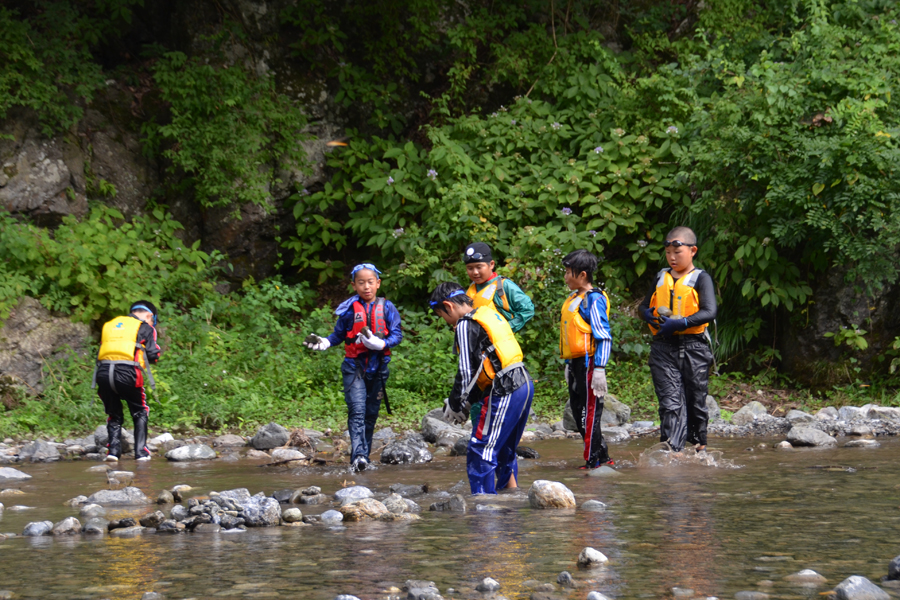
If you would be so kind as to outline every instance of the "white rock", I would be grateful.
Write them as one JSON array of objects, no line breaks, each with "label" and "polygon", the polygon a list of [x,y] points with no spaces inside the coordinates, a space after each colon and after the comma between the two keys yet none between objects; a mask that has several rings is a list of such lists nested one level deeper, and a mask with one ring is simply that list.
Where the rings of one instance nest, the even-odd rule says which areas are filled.
[{"label": "white rock", "polygon": [[608,558],[602,553],[590,547],[588,547],[583,549],[578,558],[578,564],[582,566],[588,566],[595,565],[607,562]]}]

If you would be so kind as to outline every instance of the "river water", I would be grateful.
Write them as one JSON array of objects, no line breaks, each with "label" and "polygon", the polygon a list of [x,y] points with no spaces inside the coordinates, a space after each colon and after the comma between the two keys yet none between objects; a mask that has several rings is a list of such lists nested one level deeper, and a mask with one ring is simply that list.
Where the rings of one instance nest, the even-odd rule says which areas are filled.
[{"label": "river water", "polygon": [[[520,492],[468,499],[467,514],[427,512],[437,493],[413,498],[423,506],[422,519],[411,523],[350,523],[345,527],[308,526],[248,530],[243,533],[146,534],[139,538],[12,538],[0,542],[0,590],[11,590],[16,598],[69,599],[138,598],[153,590],[169,598],[292,598],[332,600],[337,594],[353,594],[365,600],[397,595],[407,579],[433,580],[446,597],[480,597],[473,587],[488,575],[502,583],[499,593],[510,599],[529,598],[538,584],[555,584],[557,597],[582,599],[593,589],[613,598],[673,598],[672,587],[694,589],[692,596],[732,598],[737,591],[762,591],[774,598],[813,598],[851,575],[862,575],[877,583],[900,548],[900,439],[883,440],[880,448],[774,450],[772,440],[712,440],[734,468],[679,464],[662,467],[639,467],[639,457],[654,441],[644,439],[610,447],[620,464],[616,477],[588,477],[578,470],[579,440],[556,440],[532,443],[542,458],[520,462]],[[135,471],[135,484],[153,498],[161,489],[188,483],[198,495],[244,486],[253,492],[319,485],[327,495],[352,482],[370,487],[380,498],[392,483],[429,484],[431,491],[446,490],[464,478],[464,458],[440,457],[428,465],[386,466],[355,475],[331,468],[272,469],[251,461],[184,463],[122,461],[119,468]],[[0,518],[0,532],[21,532],[28,521],[59,520],[78,512],[62,504],[71,497],[105,488],[105,474],[85,471],[95,463],[65,462],[16,466],[34,478],[16,486],[26,494],[0,497],[7,509]],[[524,491],[536,478],[562,481],[573,491],[579,504],[593,498],[609,505],[605,512],[528,509]],[[600,569],[584,570],[575,566],[579,552],[590,545],[611,559]],[[785,577],[809,567],[829,579],[824,586],[809,588],[786,582]],[[573,591],[556,586],[557,574],[569,570],[580,585]],[[333,505],[299,506],[306,513],[321,513]],[[8,510],[15,503],[35,508],[20,513]]]}]

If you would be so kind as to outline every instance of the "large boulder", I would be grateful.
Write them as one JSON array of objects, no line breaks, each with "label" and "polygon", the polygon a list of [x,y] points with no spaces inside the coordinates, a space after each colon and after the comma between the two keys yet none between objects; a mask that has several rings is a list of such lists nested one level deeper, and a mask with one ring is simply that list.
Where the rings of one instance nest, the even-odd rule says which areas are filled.
[{"label": "large boulder", "polygon": [[835,587],[834,592],[836,593],[838,600],[890,600],[891,596],[866,578],[861,576],[850,576]]},{"label": "large boulder", "polygon": [[137,487],[125,487],[124,489],[118,490],[101,490],[91,495],[88,499],[88,503],[103,505],[142,505],[151,504],[154,502],[149,498]]},{"label": "large boulder", "polygon": [[0,329],[0,377],[23,384],[22,389],[29,394],[38,394],[44,392],[42,370],[45,363],[51,364],[69,356],[73,353],[86,358],[89,343],[90,329],[86,324],[74,323],[67,318],[54,316],[35,299],[24,296]]},{"label": "large boulder", "polygon": [[707,410],[708,418],[709,423],[714,423],[722,420],[721,415],[721,410],[717,402],[713,396],[707,394],[705,401]]},{"label": "large boulder", "polygon": [[800,410],[792,409],[786,415],[787,420],[793,425],[803,425],[815,422],[817,420],[815,416]]},{"label": "large boulder", "polygon": [[799,426],[795,426],[787,433],[787,441],[794,446],[805,446],[828,447],[837,445],[837,440],[831,436],[815,428]]},{"label": "large boulder", "polygon": [[604,397],[604,404],[603,411],[601,415],[601,425],[622,426],[629,421],[631,413],[631,408],[619,401],[613,395],[608,395]]},{"label": "large boulder", "polygon": [[75,535],[81,532],[82,525],[78,519],[70,516],[55,524],[51,530],[51,534],[54,536],[58,536]]},{"label": "large boulder", "polygon": [[562,483],[545,480],[535,480],[528,492],[529,502],[532,508],[540,509],[553,508],[570,508],[574,509],[576,506],[574,494]]},{"label": "large boulder", "polygon": [[20,449],[19,454],[19,460],[33,462],[51,462],[60,460],[61,456],[56,446],[45,441],[37,440],[27,444]]},{"label": "large boulder", "polygon": [[441,438],[447,440],[451,439],[455,440],[461,438],[469,436],[469,432],[462,428],[445,422],[439,419],[432,417],[426,415],[423,419],[422,424],[422,437],[428,442],[435,443]]},{"label": "large boulder", "polygon": [[370,498],[374,496],[373,492],[368,488],[364,486],[351,486],[338,490],[335,494],[335,499],[342,502],[354,501],[361,499]]},{"label": "large boulder", "polygon": [[179,447],[168,451],[165,455],[167,460],[175,462],[184,462],[215,459],[217,456],[215,451],[205,444],[190,444],[190,445]]},{"label": "large boulder", "polygon": [[572,432],[578,431],[578,427],[576,422],[574,418],[570,402],[568,399],[565,405],[563,417],[562,422],[564,430]]},{"label": "large boulder", "polygon": [[268,450],[283,446],[288,442],[290,435],[289,431],[280,425],[270,421],[270,423],[259,428],[257,432],[250,441],[250,445],[257,450]]},{"label": "large boulder", "polygon": [[736,412],[732,417],[732,423],[736,425],[747,425],[768,413],[764,405],[757,401],[751,401]]},{"label": "large boulder", "polygon": [[49,535],[53,527],[52,521],[44,521],[40,522],[30,522],[25,527],[22,535],[26,537],[37,537],[45,535]]},{"label": "large boulder", "polygon": [[342,505],[339,510],[343,516],[343,521],[359,521],[386,518],[391,514],[384,504],[372,498],[363,498]]},{"label": "large boulder", "polygon": [[252,497],[241,503],[242,509],[238,515],[244,519],[246,527],[261,527],[276,526],[280,524],[281,520],[281,510],[279,502],[273,498],[264,496],[264,494],[260,493]]},{"label": "large boulder", "polygon": [[427,462],[432,460],[432,454],[429,452],[428,447],[423,438],[417,434],[411,434],[399,440],[390,442],[381,453],[380,462],[387,464],[414,464]]}]

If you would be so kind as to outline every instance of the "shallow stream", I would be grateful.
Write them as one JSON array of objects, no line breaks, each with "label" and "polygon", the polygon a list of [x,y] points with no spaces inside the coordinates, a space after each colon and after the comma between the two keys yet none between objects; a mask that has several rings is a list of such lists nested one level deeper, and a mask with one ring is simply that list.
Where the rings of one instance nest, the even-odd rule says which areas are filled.
[{"label": "shallow stream", "polygon": [[[695,591],[685,596],[731,598],[739,591],[762,591],[774,598],[814,598],[851,575],[862,575],[877,583],[900,548],[900,439],[884,439],[879,449],[858,448],[774,450],[772,440],[713,440],[713,446],[739,468],[679,464],[639,468],[637,459],[654,441],[638,440],[610,448],[620,467],[613,477],[588,477],[577,469],[580,440],[556,440],[532,443],[542,458],[520,462],[520,492],[472,499],[467,514],[427,512],[437,493],[411,498],[423,506],[422,519],[411,523],[350,523],[343,527],[308,526],[253,529],[243,533],[146,534],[138,538],[12,538],[0,542],[0,590],[11,590],[16,598],[68,599],[139,598],[146,591],[160,592],[168,598],[303,598],[331,600],[338,594],[353,594],[365,600],[397,595],[407,579],[433,580],[444,596],[480,597],[473,587],[488,575],[501,582],[500,594],[510,599],[529,598],[538,584],[554,584],[556,597],[582,600],[593,589],[613,598],[672,598],[674,586]],[[327,495],[352,481],[385,496],[391,483],[428,484],[432,492],[446,490],[465,477],[464,458],[439,457],[427,465],[382,467],[356,475],[330,468],[273,469],[252,461],[183,463],[121,461],[119,468],[135,471],[135,484],[151,497],[177,484],[190,484],[198,495],[244,486],[252,493],[319,485]],[[7,509],[0,517],[0,532],[21,533],[28,521],[58,521],[79,511],[62,505],[68,498],[106,488],[105,474],[85,471],[96,463],[64,462],[15,466],[34,476],[27,483],[0,485],[23,490],[24,495],[0,497]],[[527,509],[526,489],[536,478],[562,481],[573,491],[579,504],[594,498],[609,505],[605,512]],[[589,545],[610,557],[602,569],[582,570],[575,565],[579,552]],[[829,583],[811,588],[789,583],[783,578],[806,568],[817,570]],[[559,572],[570,571],[580,586],[569,591],[556,584]],[[298,507],[310,515],[335,507],[328,505]],[[18,513],[9,509],[16,504],[35,508]],[[897,589],[886,588],[897,599]]]}]

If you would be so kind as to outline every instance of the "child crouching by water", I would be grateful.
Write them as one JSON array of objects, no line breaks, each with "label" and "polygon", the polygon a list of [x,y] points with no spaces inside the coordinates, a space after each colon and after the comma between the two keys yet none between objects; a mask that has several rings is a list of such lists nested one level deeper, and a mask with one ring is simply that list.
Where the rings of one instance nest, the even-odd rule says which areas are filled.
[{"label": "child crouching by water", "polygon": [[534,384],[522,361],[523,355],[508,322],[490,304],[474,309],[472,300],[457,283],[447,282],[437,286],[430,299],[430,306],[455,332],[455,346],[459,359],[457,376],[444,408],[445,420],[463,424],[469,417],[467,401],[473,389],[478,388],[477,396],[484,404],[472,434],[467,450],[467,472],[472,494],[496,494],[496,488],[517,488],[517,463],[516,448],[525,428],[534,394]]},{"label": "child crouching by water", "polygon": [[354,267],[351,272],[352,285],[356,294],[341,303],[335,311],[338,319],[333,332],[326,338],[311,333],[302,344],[313,350],[323,351],[344,341],[345,357],[341,367],[345,398],[348,409],[348,428],[351,441],[351,470],[362,471],[368,466],[373,434],[389,374],[388,365],[391,359],[391,349],[402,341],[401,320],[396,308],[388,299],[375,297],[381,283],[379,270],[372,263],[363,263]]}]

